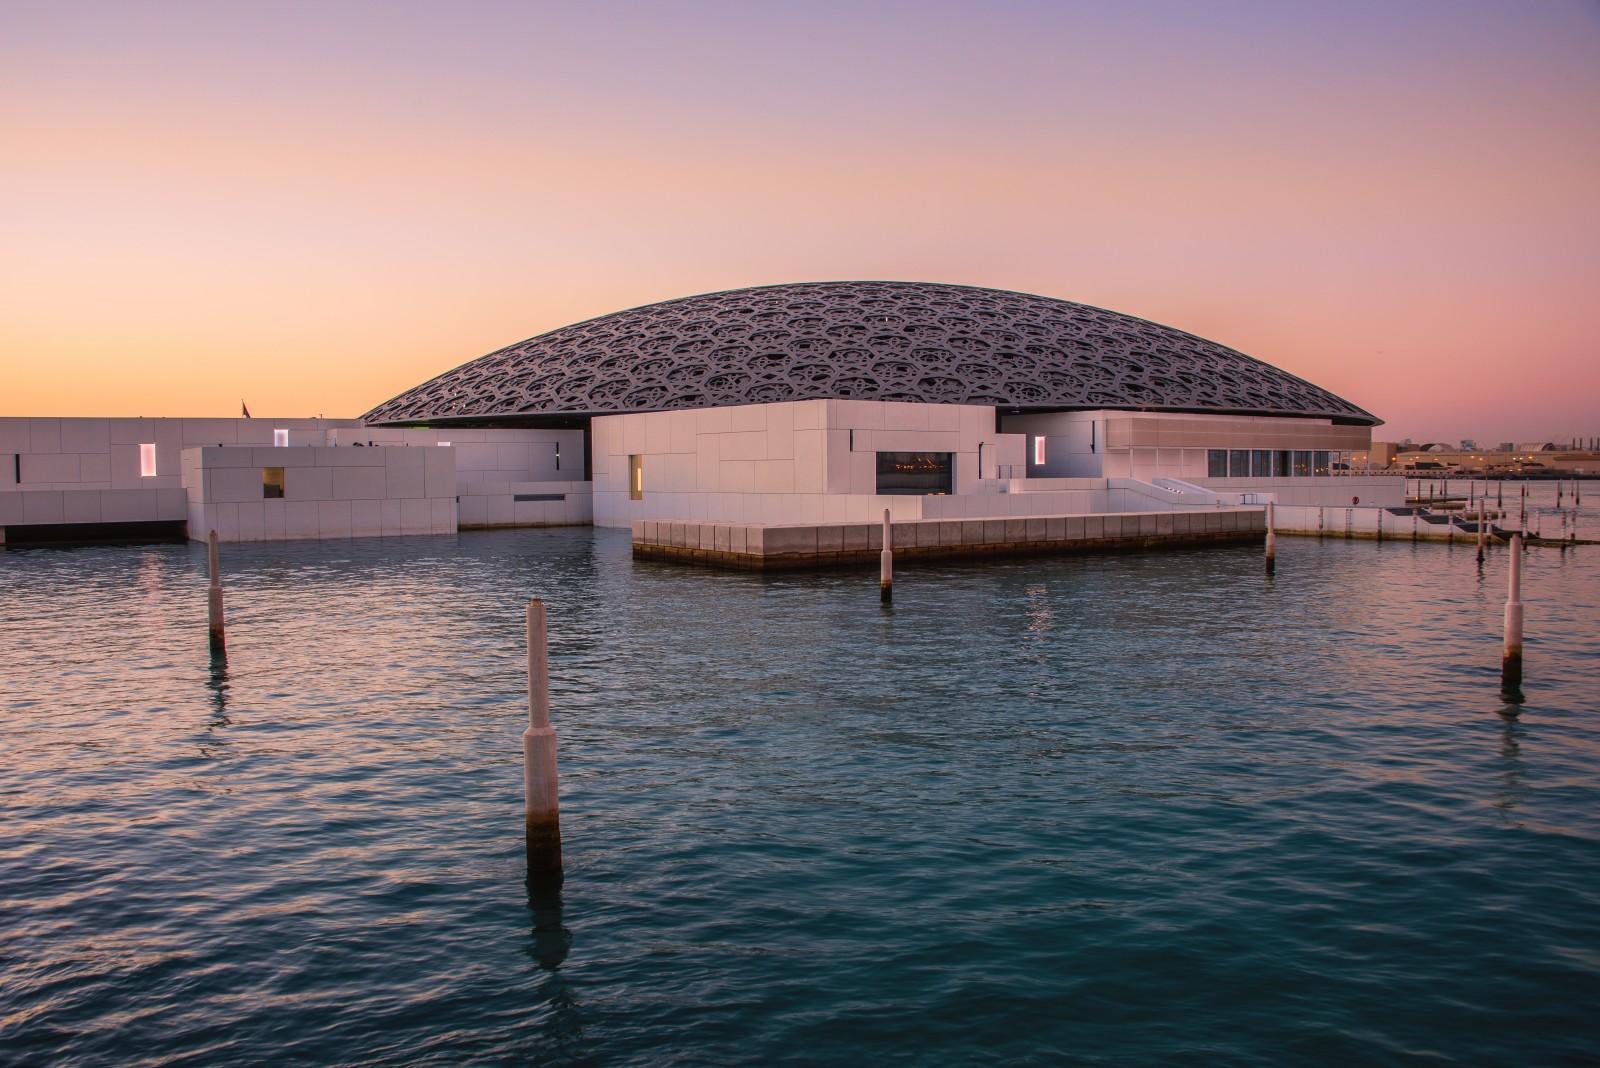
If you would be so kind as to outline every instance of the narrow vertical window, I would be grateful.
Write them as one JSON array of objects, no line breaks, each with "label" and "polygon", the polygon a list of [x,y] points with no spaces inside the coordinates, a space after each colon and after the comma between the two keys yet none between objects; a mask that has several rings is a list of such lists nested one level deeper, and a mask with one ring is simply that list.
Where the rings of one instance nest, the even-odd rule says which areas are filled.
[{"label": "narrow vertical window", "polygon": [[561,453],[560,444],[558,441],[555,445],[555,470],[559,472],[561,465]]},{"label": "narrow vertical window", "polygon": [[642,461],[642,455],[632,453],[629,457],[629,500],[642,500],[643,492]]},{"label": "narrow vertical window", "polygon": [[284,468],[278,467],[262,468],[263,488],[263,499],[280,499],[284,497]]},{"label": "narrow vertical window", "polygon": [[1046,440],[1044,436],[1039,436],[1034,439],[1034,451],[1033,461],[1036,466],[1041,466],[1045,464],[1046,460]]},{"label": "narrow vertical window", "polygon": [[275,447],[287,447],[289,444],[289,429],[275,429],[273,432],[273,443]]},{"label": "narrow vertical window", "polygon": [[156,445],[152,443],[141,443],[140,448],[140,473],[143,478],[157,475],[156,452]]}]

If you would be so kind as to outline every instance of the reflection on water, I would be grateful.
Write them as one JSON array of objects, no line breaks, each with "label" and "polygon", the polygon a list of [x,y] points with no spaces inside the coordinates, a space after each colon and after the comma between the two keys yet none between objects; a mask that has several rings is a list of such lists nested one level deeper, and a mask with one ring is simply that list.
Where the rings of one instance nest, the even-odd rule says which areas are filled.
[{"label": "reflection on water", "polygon": [[[1593,1043],[1582,991],[1600,986],[1591,933],[1600,927],[1599,549],[1527,555],[1527,703],[1496,702],[1506,561],[1426,544],[1282,538],[1275,583],[1261,584],[1260,549],[904,567],[892,605],[875,611],[871,570],[764,576],[632,564],[625,532],[551,530],[229,548],[229,657],[205,657],[204,551],[182,546],[0,554],[0,608],[9,644],[0,662],[0,910],[0,1062],[121,1063],[134,1048],[152,1063],[838,1063],[881,1058],[928,1064],[1068,1062],[1274,1064],[1290,1049],[1328,1063],[1583,1061]],[[549,606],[552,714],[560,735],[565,884],[530,881],[521,837],[521,732],[526,721],[522,606],[535,593]]]},{"label": "reflection on water", "polygon": [[532,920],[530,953],[540,966],[552,971],[557,970],[566,959],[572,944],[572,932],[565,926],[561,887],[558,882],[529,876],[525,881],[528,897],[528,905]]},{"label": "reflection on water", "polygon": [[1528,792],[1522,781],[1526,771],[1521,755],[1520,741],[1522,730],[1519,720],[1522,708],[1515,704],[1507,704],[1499,711],[1502,722],[1500,752],[1502,767],[1502,788],[1497,792],[1494,805],[1508,813],[1527,798]]}]

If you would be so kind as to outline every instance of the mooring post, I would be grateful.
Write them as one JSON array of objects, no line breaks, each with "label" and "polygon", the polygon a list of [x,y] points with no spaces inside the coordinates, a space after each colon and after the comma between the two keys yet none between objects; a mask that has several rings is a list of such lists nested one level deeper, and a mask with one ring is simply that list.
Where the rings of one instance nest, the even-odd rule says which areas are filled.
[{"label": "mooring post", "polygon": [[1268,576],[1275,574],[1275,504],[1272,500],[1266,503],[1265,516],[1266,533],[1265,540],[1265,571]]},{"label": "mooring post", "polygon": [[1319,539],[1324,536],[1325,528],[1325,506],[1319,506],[1318,519],[1318,535]]},{"label": "mooring post", "polygon": [[1520,598],[1522,555],[1522,536],[1514,533],[1511,545],[1508,598],[1505,606],[1502,690],[1509,693],[1519,690],[1522,679],[1523,637],[1523,607]]},{"label": "mooring post", "polygon": [[893,572],[892,551],[892,529],[890,510],[885,508],[882,531],[882,549],[880,555],[880,598],[882,602],[890,602],[892,598]]},{"label": "mooring post", "polygon": [[1380,505],[1376,510],[1377,521],[1376,540],[1381,543],[1384,535],[1383,518],[1384,520],[1385,509]]},{"label": "mooring post", "polygon": [[1486,538],[1486,508],[1484,499],[1479,500],[1479,514],[1477,528],[1477,562],[1481,565],[1484,561]]},{"label": "mooring post", "polygon": [[209,570],[208,615],[209,643],[210,650],[214,655],[225,654],[225,631],[223,594],[220,578],[218,546],[218,536],[216,530],[211,530],[208,535],[208,566]]},{"label": "mooring post", "polygon": [[562,868],[555,733],[550,721],[546,610],[540,598],[532,598],[526,609],[527,670],[529,704],[529,723],[523,734],[526,842],[529,877],[561,878]]}]

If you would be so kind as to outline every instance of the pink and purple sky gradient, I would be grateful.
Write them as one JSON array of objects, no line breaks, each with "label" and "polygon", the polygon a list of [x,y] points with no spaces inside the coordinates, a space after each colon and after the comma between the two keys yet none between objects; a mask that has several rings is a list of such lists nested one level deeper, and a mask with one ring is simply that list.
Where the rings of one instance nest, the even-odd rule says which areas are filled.
[{"label": "pink and purple sky gradient", "polygon": [[1386,2],[876,3],[98,3],[10,1],[0,6],[0,308],[0,415],[233,415],[353,416],[430,376],[505,344],[608,311],[709,290],[819,279],[913,279],[1017,289],[1135,314],[1225,343],[1326,387],[1388,420],[1379,438],[1551,441],[1600,431],[1600,4],[1575,0],[1390,0]]}]

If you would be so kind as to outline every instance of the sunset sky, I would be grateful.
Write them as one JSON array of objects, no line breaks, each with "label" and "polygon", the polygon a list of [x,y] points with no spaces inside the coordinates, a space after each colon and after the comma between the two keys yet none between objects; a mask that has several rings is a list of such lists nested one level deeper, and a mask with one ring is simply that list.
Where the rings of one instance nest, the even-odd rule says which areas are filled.
[{"label": "sunset sky", "polygon": [[1201,334],[1320,384],[1387,420],[1380,439],[1560,440],[1600,430],[1600,3],[1562,0],[1006,2],[608,3],[92,3],[0,0],[0,415],[228,415],[353,416],[445,369],[527,336],[615,310],[696,292],[831,278],[928,280],[1020,290],[1114,309]]}]

